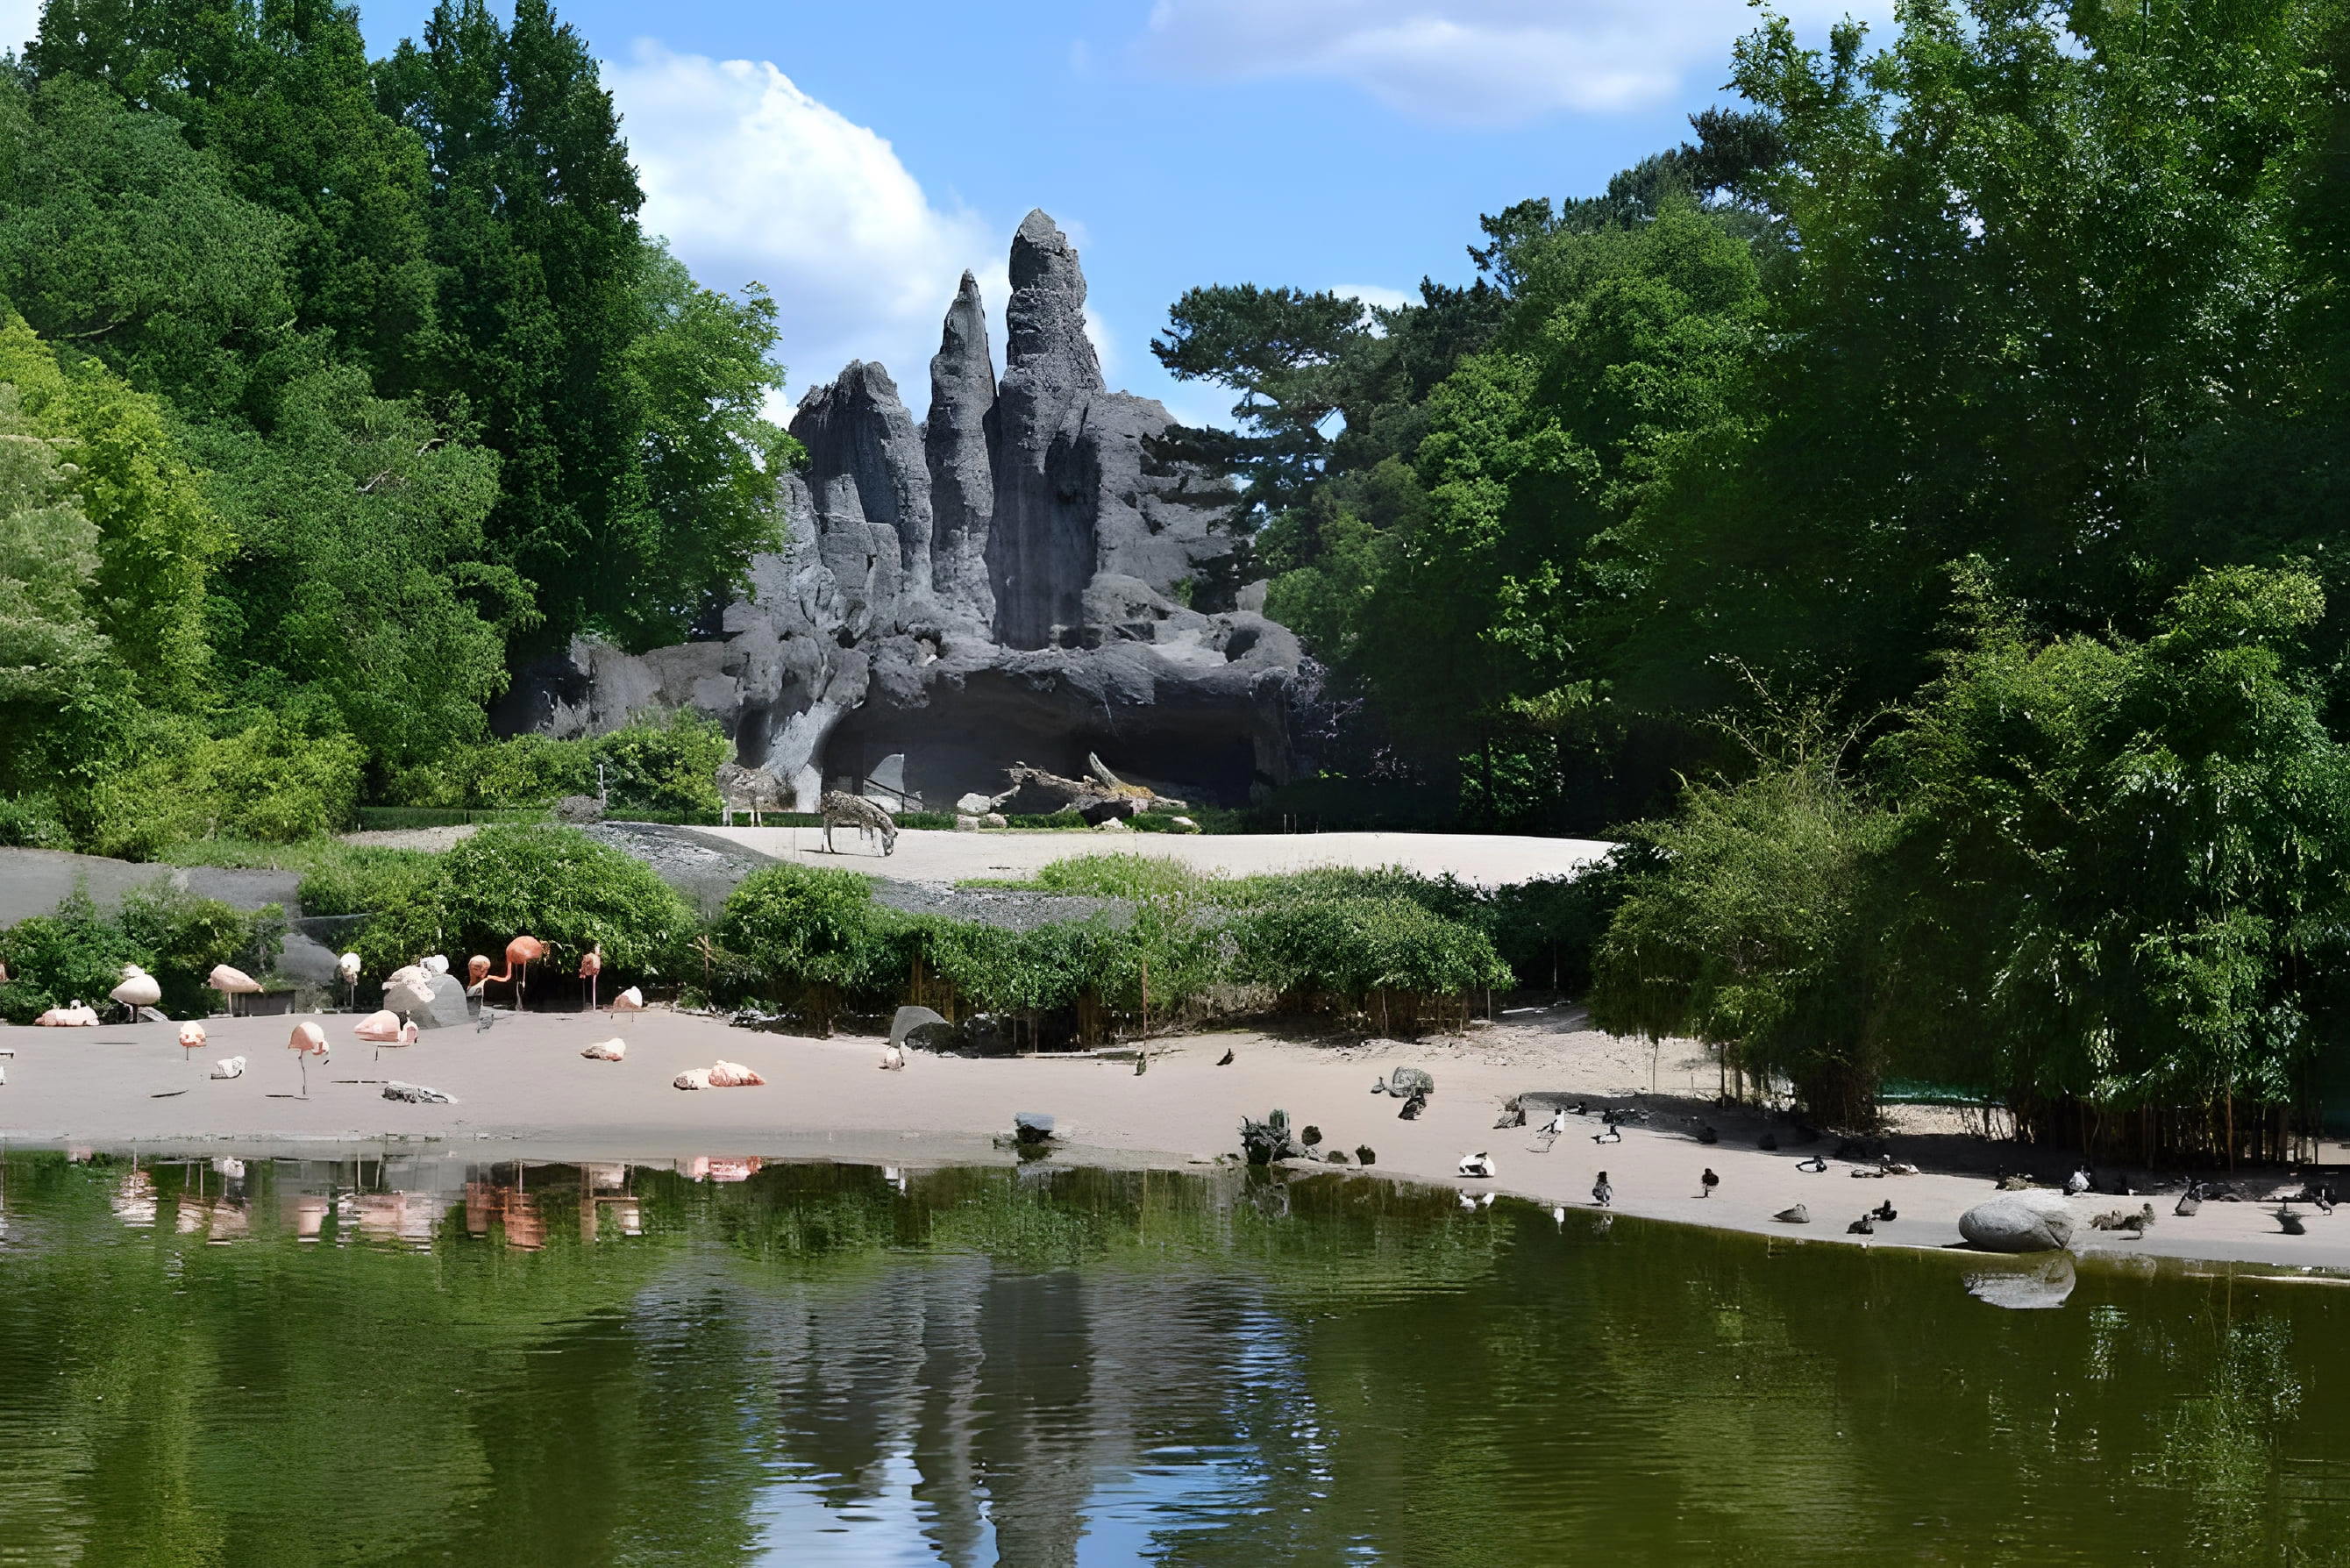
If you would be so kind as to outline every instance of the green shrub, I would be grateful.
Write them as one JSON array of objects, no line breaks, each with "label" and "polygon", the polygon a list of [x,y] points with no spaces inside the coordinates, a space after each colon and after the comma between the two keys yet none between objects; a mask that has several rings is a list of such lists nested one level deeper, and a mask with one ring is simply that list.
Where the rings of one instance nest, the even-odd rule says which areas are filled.
[{"label": "green shrub", "polygon": [[117,916],[104,916],[84,892],[77,891],[51,915],[28,919],[0,931],[0,955],[12,979],[0,989],[0,1016],[15,1023],[28,1023],[43,1011],[76,999],[104,1009],[126,963],[136,963],[155,976],[163,990],[162,1010],[181,1017],[202,1015],[211,1000],[202,982],[215,965],[225,962],[262,973],[274,962],[284,929],[282,912],[275,905],[247,915],[222,902],[161,887],[130,894]]},{"label": "green shrub", "polygon": [[413,904],[435,878],[440,857],[432,853],[330,842],[335,851],[316,856],[305,871],[297,894],[305,916],[338,916],[373,913]]},{"label": "green shrub", "polygon": [[872,902],[870,881],[856,872],[782,864],[755,872],[734,889],[723,908],[715,936],[723,949],[744,961],[773,987],[826,986],[851,994],[899,979],[901,947],[890,912]]},{"label": "green shrub", "polygon": [[[636,725],[602,735],[592,742],[593,762],[603,766],[612,812],[626,810],[715,812],[723,805],[715,786],[715,771],[729,759],[732,747],[718,723],[681,709],[661,725]],[[592,765],[588,785],[577,793],[594,794]]]},{"label": "green shrub", "polygon": [[135,859],[154,859],[182,840],[222,836],[281,842],[335,832],[348,825],[356,802],[364,753],[356,741],[339,732],[314,736],[273,717],[229,737],[211,738],[186,722],[163,722],[143,742],[140,761],[103,776],[91,791],[88,846],[97,853]]},{"label": "green shrub", "polygon": [[1415,901],[1404,898],[1341,897],[1280,900],[1249,911],[1234,926],[1239,973],[1306,1006],[1359,1008],[1378,992],[1419,1004],[1507,984],[1511,977],[1484,932],[1471,926],[1439,916]]},{"label": "green shrub", "polygon": [[20,847],[70,850],[73,840],[57,808],[55,798],[44,792],[0,798],[0,846]]},{"label": "green shrub", "polygon": [[15,1024],[27,1024],[47,1009],[77,999],[103,1009],[125,963],[141,963],[151,955],[136,946],[116,923],[102,917],[86,893],[78,890],[49,916],[28,918],[0,932],[0,958],[11,977],[8,984],[0,987],[0,1014]]},{"label": "green shrub", "polygon": [[[549,826],[488,826],[436,858],[432,873],[362,928],[354,945],[370,969],[390,970],[428,952],[444,952],[459,966],[471,952],[497,958],[512,937],[526,933],[548,944],[552,964],[568,970],[589,947],[601,943],[608,975],[679,973],[698,922],[685,901],[642,862],[572,829]],[[388,887],[398,874],[379,867],[377,888]]]}]

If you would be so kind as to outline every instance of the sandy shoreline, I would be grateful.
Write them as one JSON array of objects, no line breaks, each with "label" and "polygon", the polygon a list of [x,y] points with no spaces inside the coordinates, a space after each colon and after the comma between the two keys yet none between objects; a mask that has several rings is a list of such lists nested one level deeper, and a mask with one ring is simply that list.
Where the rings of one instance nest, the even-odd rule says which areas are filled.
[{"label": "sandy shoreline", "polygon": [[[750,1155],[916,1164],[1003,1160],[993,1139],[1023,1110],[1055,1114],[1070,1161],[1195,1168],[1237,1150],[1237,1120],[1278,1106],[1324,1131],[1324,1148],[1374,1147],[1376,1175],[1514,1195],[1544,1204],[1587,1208],[1596,1173],[1608,1170],[1620,1213],[1817,1241],[1933,1248],[1957,1245],[1959,1214],[1992,1190],[1984,1174],[1938,1168],[1918,1151],[1945,1139],[1895,1140],[1926,1174],[1857,1180],[1846,1161],[1817,1176],[1797,1170],[1798,1153],[1755,1148],[1760,1126],[1718,1118],[1723,1142],[1705,1147],[1669,1111],[1607,1147],[1590,1143],[1598,1123],[1578,1119],[1547,1154],[1531,1129],[1492,1127],[1503,1102],[1524,1091],[1622,1096],[1650,1087],[1648,1050],[1581,1027],[1569,1010],[1520,1016],[1454,1042],[1296,1043],[1240,1030],[1159,1042],[1147,1075],[1123,1058],[963,1059],[919,1056],[900,1074],[877,1071],[879,1042],[849,1036],[823,1040],[733,1028],[721,1021],[658,1010],[625,1019],[572,1013],[502,1015],[491,1029],[429,1032],[414,1048],[377,1052],[351,1036],[352,1015],[323,1016],[333,1058],[311,1066],[307,1101],[285,1018],[208,1021],[212,1043],[185,1061],[168,1023],[68,1031],[1,1027],[0,1140],[11,1146],[367,1146],[434,1144],[456,1158],[572,1159]],[[2077,1199],[2075,1251],[2350,1269],[2350,1214],[2309,1217],[2308,1235],[2283,1236],[2263,1204],[2211,1202],[2193,1220],[2173,1218],[2168,1196],[2154,1199],[2159,1221],[2142,1241],[2087,1230],[2088,1215],[2141,1200]],[[1399,1064],[1428,1067],[1439,1091],[1418,1122],[1399,1121],[1397,1101],[1367,1093],[1373,1080]],[[723,1057],[754,1066],[769,1080],[765,1087],[684,1093],[669,1086],[678,1072]],[[380,1097],[385,1078],[429,1085],[458,1097],[452,1105],[406,1105]],[[1846,1236],[1846,1222],[1887,1199],[1900,1214],[1870,1239]],[[583,1060],[581,1046],[617,1033],[629,1043],[622,1064]],[[1705,1087],[1692,1062],[1657,1066],[1662,1090]],[[1455,1162],[1477,1150],[1491,1153],[1498,1170],[1490,1182],[1459,1179]],[[238,1053],[249,1058],[245,1077],[221,1083],[206,1076],[212,1060]],[[1809,1226],[1776,1224],[1772,1214],[1800,1200],[1814,1215]],[[1700,1171],[1711,1166],[1723,1179],[1713,1198],[1698,1197]]]}]

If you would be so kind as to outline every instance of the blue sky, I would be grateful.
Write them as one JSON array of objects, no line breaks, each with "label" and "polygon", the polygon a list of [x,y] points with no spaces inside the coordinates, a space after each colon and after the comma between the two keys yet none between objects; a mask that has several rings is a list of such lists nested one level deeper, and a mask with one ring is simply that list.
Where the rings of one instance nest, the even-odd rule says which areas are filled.
[{"label": "blue sky", "polygon": [[[1243,281],[1409,292],[1423,275],[1466,282],[1477,216],[1528,196],[1592,193],[1616,170],[1683,137],[1687,113],[1718,98],[1733,40],[1757,18],[1743,0],[1025,0],[1017,4],[777,0],[556,1],[602,58],[650,192],[647,215],[707,285],[767,282],[781,305],[791,399],[853,357],[882,358],[920,415],[941,315],[963,266],[981,273],[1000,350],[1001,276],[1011,231],[1032,205],[1051,212],[1081,247],[1103,357],[1114,384],[1163,399],[1181,416],[1220,414],[1229,396],[1169,380],[1147,349],[1183,287]],[[359,0],[376,52],[421,28],[431,0]],[[1809,36],[1848,10],[1883,26],[1891,0],[1781,0]]]}]

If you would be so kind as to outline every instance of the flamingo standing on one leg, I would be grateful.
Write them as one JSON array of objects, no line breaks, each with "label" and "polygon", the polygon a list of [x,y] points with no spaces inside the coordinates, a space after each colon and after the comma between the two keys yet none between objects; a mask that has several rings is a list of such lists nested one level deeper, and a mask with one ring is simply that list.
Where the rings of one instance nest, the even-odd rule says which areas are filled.
[{"label": "flamingo standing on one leg", "polygon": [[518,935],[508,943],[505,950],[506,970],[499,974],[484,974],[484,982],[513,983],[516,993],[516,1012],[524,1010],[528,964],[544,957],[547,950],[545,943],[529,935]]},{"label": "flamingo standing on one leg", "polygon": [[109,993],[112,1000],[125,1007],[135,1023],[140,1010],[156,1006],[162,997],[160,983],[137,964],[124,964],[120,981]]},{"label": "flamingo standing on one leg", "polygon": [[361,967],[360,956],[353,950],[342,953],[338,961],[338,971],[347,989],[347,1004],[356,1010],[356,989]]},{"label": "flamingo standing on one leg", "polygon": [[302,1097],[307,1098],[307,1064],[309,1054],[318,1054],[324,1061],[329,1054],[328,1043],[323,1031],[317,1024],[307,1022],[296,1025],[289,1039],[288,1047],[296,1052],[302,1069]]},{"label": "flamingo standing on one leg", "polygon": [[579,974],[587,981],[589,993],[589,1011],[596,1011],[598,983],[602,966],[600,943],[597,943],[580,961]]},{"label": "flamingo standing on one leg", "polygon": [[404,1022],[391,1011],[384,1010],[370,1015],[355,1025],[353,1033],[360,1039],[376,1045],[376,1059],[380,1061],[380,1049],[386,1045],[403,1047],[414,1044],[419,1037],[419,1028],[413,1022]]},{"label": "flamingo standing on one leg", "polygon": [[260,983],[245,973],[225,963],[215,967],[207,978],[206,986],[221,993],[231,1015],[237,1016],[236,996],[260,993],[263,989]]}]

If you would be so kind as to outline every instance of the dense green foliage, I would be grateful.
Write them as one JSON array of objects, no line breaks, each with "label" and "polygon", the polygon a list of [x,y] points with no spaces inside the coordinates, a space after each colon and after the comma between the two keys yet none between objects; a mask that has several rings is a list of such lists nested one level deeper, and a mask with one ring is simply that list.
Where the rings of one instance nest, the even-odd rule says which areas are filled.
[{"label": "dense green foliage", "polygon": [[355,878],[348,898],[382,895],[390,899],[360,929],[354,945],[370,971],[384,973],[430,952],[442,952],[461,970],[464,956],[483,953],[503,967],[505,944],[516,935],[530,934],[547,945],[546,973],[574,973],[580,956],[600,943],[609,988],[632,979],[680,974],[699,923],[690,907],[644,863],[575,831],[550,827],[487,827],[438,857],[428,875],[412,877],[406,867],[370,867],[370,886]]},{"label": "dense green foliage", "polygon": [[[1814,43],[1767,10],[1731,63],[1739,106],[1697,117],[1694,139],[1580,202],[1528,201],[1485,220],[1472,330],[1456,299],[1364,317],[1295,289],[1222,288],[1186,295],[1157,349],[1170,369],[1243,393],[1232,467],[1255,483],[1271,607],[1295,623],[1364,715],[1317,779],[1260,810],[1371,816],[1375,802],[1444,798],[1456,822],[1596,832],[1644,816],[1599,955],[1596,1006],[1617,1027],[1701,1036],[1757,1084],[1857,1121],[1888,1071],[2002,1096],[2030,1127],[2220,1150],[2288,1105],[2305,1112],[2345,1041],[2334,947],[2350,914],[2340,736],[2350,649],[2340,486],[2350,345],[2339,303],[2350,271],[2349,15],[2335,0],[2159,0],[2123,8],[1926,0],[1880,40],[1847,22]],[[1423,378],[1372,371],[1440,341]]]},{"label": "dense green foliage", "polygon": [[177,1017],[202,1015],[212,995],[203,985],[214,966],[229,962],[260,974],[273,962],[283,927],[282,912],[274,905],[248,916],[224,903],[160,887],[130,893],[111,915],[99,910],[86,895],[77,893],[50,916],[29,919],[0,930],[0,959],[11,979],[0,988],[0,1019],[24,1025],[47,1010],[78,999],[105,1011],[125,964],[137,964],[154,976],[162,988],[161,1009]]},{"label": "dense green foliage", "polygon": [[[16,452],[0,493],[0,713],[13,742],[0,755],[4,814],[94,849],[145,856],[192,832],[283,835],[343,826],[352,801],[484,741],[484,715],[517,660],[582,632],[639,646],[679,639],[741,582],[751,553],[777,542],[773,481],[798,450],[760,410],[780,380],[773,304],[754,284],[735,297],[703,287],[637,221],[638,181],[588,46],[537,0],[503,20],[476,0],[449,0],[385,61],[368,60],[355,10],[332,0],[52,0],[20,67],[0,74],[0,386],[13,388],[0,434],[48,442]],[[662,759],[639,759],[638,797],[691,810],[702,802]],[[285,764],[298,777],[254,787],[212,745]]]}]

